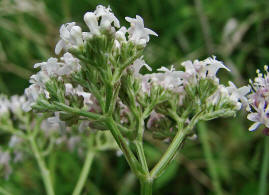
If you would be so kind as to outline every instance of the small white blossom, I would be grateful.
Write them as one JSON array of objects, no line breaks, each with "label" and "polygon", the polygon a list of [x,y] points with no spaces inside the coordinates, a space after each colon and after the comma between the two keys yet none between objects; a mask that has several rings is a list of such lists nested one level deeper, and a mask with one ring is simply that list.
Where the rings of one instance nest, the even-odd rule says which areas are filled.
[{"label": "small white blossom", "polygon": [[120,25],[119,21],[114,15],[111,11],[110,7],[106,8],[104,6],[100,5],[99,4],[96,8],[95,12],[94,12],[98,18],[101,17],[100,26],[102,28],[109,29],[111,28],[111,24],[114,23],[114,26],[118,28],[120,27]]},{"label": "small white blossom", "polygon": [[182,63],[182,65],[185,69],[185,73],[186,74],[182,75],[185,81],[188,82],[196,83],[199,79],[205,78],[209,78],[213,79],[216,83],[219,83],[219,80],[216,76],[218,70],[222,68],[228,70],[226,71],[231,71],[220,61],[216,60],[216,58],[214,55],[213,58],[210,57],[202,61],[197,60],[191,61],[186,61]]},{"label": "small white blossom", "polygon": [[61,51],[63,49],[67,50],[68,49],[73,48],[77,48],[83,44],[82,33],[82,31],[80,27],[75,25],[75,21],[71,23],[63,24],[60,29],[60,34],[61,40],[56,44],[55,51],[56,55],[58,55]]},{"label": "small white blossom", "polygon": [[95,35],[99,35],[100,33],[98,23],[98,18],[95,13],[91,12],[87,12],[84,16],[84,20],[86,24],[90,30],[91,33]]},{"label": "small white blossom", "polygon": [[0,116],[5,114],[9,112],[9,102],[6,96],[1,95],[0,98]]},{"label": "small white blossom", "polygon": [[79,84],[76,88],[73,88],[72,84],[68,83],[66,83],[65,86],[65,91],[66,95],[73,95],[82,96],[84,101],[84,105],[85,105],[89,106],[93,104],[93,99],[92,99],[93,97],[91,93],[88,93],[83,90],[83,86],[82,88]]},{"label": "small white blossom", "polygon": [[126,35],[127,31],[126,26],[125,28],[124,26],[120,28],[115,34],[115,38],[119,41],[127,42],[126,41]]},{"label": "small white blossom", "polygon": [[129,40],[135,43],[136,44],[140,45],[144,45],[144,47],[146,43],[149,42],[149,35],[159,36],[155,32],[149,29],[144,27],[144,22],[142,18],[140,16],[136,15],[136,18],[125,17],[126,21],[130,23],[130,27],[128,30],[129,37],[128,35]]},{"label": "small white blossom", "polygon": [[23,104],[22,109],[26,112],[30,111],[32,109],[31,106],[33,106],[41,93],[45,92],[44,91],[38,84],[33,84],[31,85],[27,88],[25,90],[25,96],[27,97],[27,101]]},{"label": "small white blossom", "polygon": [[15,113],[22,110],[22,106],[26,101],[26,99],[24,95],[21,96],[15,95],[10,98],[9,107],[13,113]]},{"label": "small white blossom", "polygon": [[140,69],[145,66],[147,69],[147,70],[152,71],[152,68],[147,64],[146,63],[143,59],[143,56],[139,57],[141,58],[136,59],[131,67],[132,71],[133,69],[134,75],[134,76],[139,77],[140,74],[139,73]]},{"label": "small white blossom", "polygon": [[[228,85],[227,89],[229,93],[229,99],[232,100],[232,101],[237,103],[237,105],[238,111],[241,107],[241,104],[242,103],[244,106],[248,107],[248,100],[246,96],[250,91],[250,86],[244,86],[240,88],[237,88],[230,80],[229,82],[229,87]],[[240,101],[241,103],[240,102],[239,104],[239,99]]]},{"label": "small white blossom", "polygon": [[182,92],[182,82],[181,75],[184,73],[181,71],[175,71],[173,67],[173,65],[170,71],[169,69],[163,67],[158,70],[162,72],[161,73],[157,73],[147,74],[142,76],[142,90],[149,90],[150,87],[149,86],[153,84],[162,86],[163,88],[171,90],[177,92]]}]

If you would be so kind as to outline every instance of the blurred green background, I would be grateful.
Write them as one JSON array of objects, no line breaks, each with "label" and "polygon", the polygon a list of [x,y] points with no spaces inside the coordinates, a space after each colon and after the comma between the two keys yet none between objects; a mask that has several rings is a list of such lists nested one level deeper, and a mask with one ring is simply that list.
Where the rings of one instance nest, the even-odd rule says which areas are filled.
[{"label": "blurred green background", "polygon": [[[256,69],[269,62],[269,0],[263,0],[157,0],[114,0],[108,1],[90,0],[0,0],[0,92],[8,95],[21,94],[28,85],[29,76],[34,73],[33,66],[36,62],[45,61],[50,57],[55,56],[54,47],[59,38],[58,31],[61,24],[74,21],[86,29],[83,19],[84,13],[89,10],[94,10],[97,4],[110,5],[123,26],[127,23],[123,20],[125,16],[135,17],[136,13],[144,18],[145,26],[152,29],[159,34],[159,38],[152,37],[144,56],[147,63],[156,69],[161,66],[176,65],[187,59],[203,59],[209,56],[216,55],[218,59],[223,61],[232,70],[231,74],[220,71],[219,75],[224,83],[231,79],[238,87],[248,83],[248,78],[254,78]],[[154,185],[154,195],[190,194],[215,194],[214,183],[218,179],[224,194],[249,195],[257,194],[264,147],[264,136],[261,132],[262,129],[252,133],[248,132],[249,123],[246,119],[246,115],[242,110],[236,118],[214,120],[205,126],[204,124],[198,126],[198,132],[205,130],[207,139],[203,142],[199,139],[188,141],[169,169]],[[85,187],[84,194],[112,194],[127,195],[139,194],[138,182],[130,172],[129,168],[123,157],[117,157],[114,152],[109,152],[98,155],[94,162],[92,171]],[[71,155],[62,150],[50,156],[49,167],[55,171],[54,183],[57,187],[56,194],[70,194],[74,186],[82,164],[82,159],[78,158],[76,154]],[[8,180],[0,178],[0,185],[15,194],[45,194],[44,189],[34,159],[14,167],[13,173]],[[153,147],[153,142],[149,136],[146,146],[147,157],[151,159],[149,163],[156,162],[167,144],[157,142],[158,147]],[[210,160],[205,157],[205,153],[208,143],[211,154]]]}]

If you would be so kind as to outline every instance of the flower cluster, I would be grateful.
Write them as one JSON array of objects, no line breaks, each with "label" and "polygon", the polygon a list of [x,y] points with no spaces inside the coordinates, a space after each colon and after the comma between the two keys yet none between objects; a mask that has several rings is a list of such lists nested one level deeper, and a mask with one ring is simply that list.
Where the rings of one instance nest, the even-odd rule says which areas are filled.
[{"label": "flower cluster", "polygon": [[[225,99],[229,102],[234,104],[237,110],[240,110],[242,103],[247,106],[247,100],[246,95],[249,93],[250,89],[249,87],[245,86],[238,89],[230,80],[228,88],[227,87],[219,83],[219,79],[216,75],[219,69],[224,69],[230,71],[221,61],[216,60],[215,56],[206,59],[202,61],[197,60],[193,61],[186,61],[181,64],[185,71],[176,71],[173,65],[170,70],[165,67],[161,67],[158,71],[162,73],[157,73],[142,75],[139,76],[142,78],[142,89],[146,92],[150,92],[150,86],[157,85],[170,90],[176,93],[180,93],[180,97],[182,101],[187,94],[187,90],[194,87],[198,88],[203,86],[200,86],[202,81],[210,81],[216,89],[213,93],[207,95],[207,101],[214,105],[219,104],[221,100]],[[203,91],[203,94],[206,94],[206,91]],[[195,91],[192,88],[191,91]]]},{"label": "flower cluster", "polygon": [[[143,20],[139,15],[134,18],[126,17],[126,21],[130,22],[130,26],[128,29],[123,26],[121,27],[118,19],[114,15],[109,7],[107,8],[99,4],[94,12],[87,12],[84,16],[84,20],[90,31],[88,32],[82,32],[81,27],[77,26],[75,22],[68,23],[61,26],[60,31],[60,39],[55,48],[55,53],[59,55],[62,50],[68,51],[59,60],[56,58],[49,58],[47,62],[44,62],[35,64],[34,68],[42,68],[39,72],[31,77],[30,81],[31,85],[24,91],[27,97],[27,101],[24,105],[24,111],[30,111],[33,105],[35,105],[40,95],[44,96],[47,99],[51,99],[52,95],[49,90],[47,84],[53,79],[59,82],[65,83],[63,87],[66,91],[65,95],[71,95],[83,96],[85,104],[89,105],[91,100],[95,98],[93,94],[84,91],[85,86],[81,86],[76,82],[75,82],[78,87],[75,91],[71,88],[72,75],[78,72],[84,72],[83,68],[80,63],[80,60],[90,61],[92,65],[100,66],[100,63],[105,64],[114,64],[120,60],[124,63],[124,67],[118,67],[120,70],[119,74],[136,59],[135,57],[140,55],[136,50],[140,47],[144,47],[149,40],[149,35],[153,35],[157,36],[157,34],[148,28],[144,28],[144,24]],[[101,62],[91,61],[92,59],[88,53],[95,53],[99,51],[102,56],[107,55],[106,59],[101,60]],[[110,42],[114,50],[106,49],[106,45],[99,46],[98,48],[92,48],[92,52],[90,51],[89,47],[96,47],[93,42],[97,40],[100,42]],[[127,51],[130,54],[129,50],[133,50],[135,56],[132,61],[128,61],[130,56],[126,56]],[[125,49],[124,51],[120,51],[120,48]],[[96,54],[95,58],[99,58]],[[116,29],[120,29],[117,32]],[[126,35],[128,32],[128,38]],[[103,49],[106,51],[101,51]]]},{"label": "flower cluster", "polygon": [[265,124],[265,127],[269,128],[269,109],[268,105],[269,99],[269,79],[268,66],[264,66],[264,70],[267,72],[264,74],[261,73],[260,70],[257,70],[257,76],[254,80],[254,81],[250,80],[251,90],[251,92],[248,97],[248,102],[250,106],[248,110],[250,112],[247,117],[249,120],[254,122],[254,124],[248,130],[253,131],[257,129],[261,124]]}]

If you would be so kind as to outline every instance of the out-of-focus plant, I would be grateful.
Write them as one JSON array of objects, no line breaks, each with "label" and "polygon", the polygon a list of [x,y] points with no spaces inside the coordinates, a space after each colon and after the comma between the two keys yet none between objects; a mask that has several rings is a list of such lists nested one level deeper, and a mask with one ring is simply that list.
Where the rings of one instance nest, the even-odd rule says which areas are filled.
[{"label": "out-of-focus plant", "polygon": [[26,160],[34,156],[37,162],[48,195],[49,194],[54,194],[54,188],[51,176],[46,160],[47,157],[59,149],[66,148],[71,152],[76,152],[80,157],[85,158],[84,164],[77,182],[74,188],[74,195],[80,194],[87,179],[94,156],[99,151],[118,149],[109,131],[97,132],[90,128],[89,124],[90,123],[84,120],[71,126],[67,127],[65,122],[61,122],[59,118],[59,113],[55,113],[55,116],[49,117],[45,114],[38,114],[31,112],[24,112],[22,109],[22,105],[26,102],[25,96],[13,96],[9,99],[1,94],[0,99],[0,132],[7,135],[10,135],[10,141],[6,144],[1,144],[0,153],[0,167],[1,173],[7,180],[12,171],[13,164]]}]

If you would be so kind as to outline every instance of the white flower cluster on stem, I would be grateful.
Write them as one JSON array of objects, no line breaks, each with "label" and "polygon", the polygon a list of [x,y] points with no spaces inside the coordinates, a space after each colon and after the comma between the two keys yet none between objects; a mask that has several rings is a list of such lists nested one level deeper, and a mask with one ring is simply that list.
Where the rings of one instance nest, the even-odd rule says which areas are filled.
[{"label": "white flower cluster on stem", "polygon": [[[216,56],[213,56],[201,61],[197,60],[191,61],[186,61],[181,64],[185,70],[183,71],[176,71],[172,64],[171,70],[165,67],[158,68],[159,73],[155,73],[143,75],[140,75],[138,70],[135,69],[136,76],[142,79],[142,88],[143,92],[149,93],[152,85],[158,85],[164,88],[172,91],[176,93],[180,94],[181,100],[185,94],[185,90],[187,86],[193,86],[197,85],[203,79],[207,79],[212,80],[217,87],[217,89],[214,94],[207,98],[212,105],[217,105],[221,99],[226,98],[235,105],[237,110],[240,110],[242,103],[247,106],[247,100],[246,95],[250,92],[250,87],[246,86],[238,88],[230,81],[227,87],[219,83],[219,79],[216,75],[219,69],[224,69],[230,71],[221,61],[216,60]],[[143,61],[138,61],[140,65],[134,64],[133,67],[141,67],[146,63]]]}]

